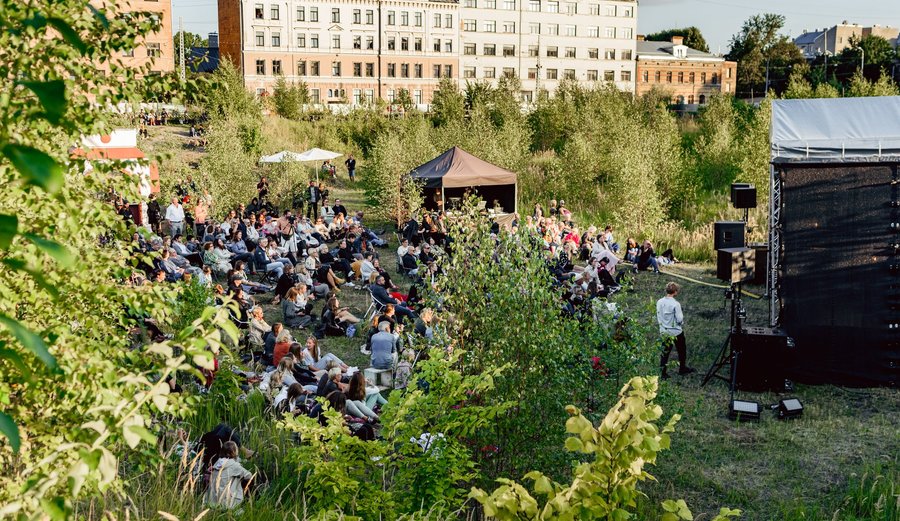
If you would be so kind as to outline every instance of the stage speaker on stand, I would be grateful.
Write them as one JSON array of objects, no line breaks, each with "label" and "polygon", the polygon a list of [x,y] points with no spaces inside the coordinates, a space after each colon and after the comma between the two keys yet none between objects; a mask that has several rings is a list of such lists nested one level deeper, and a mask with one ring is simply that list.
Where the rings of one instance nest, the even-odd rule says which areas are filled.
[{"label": "stage speaker on stand", "polygon": [[739,247],[734,248],[722,248],[717,250],[717,278],[724,281],[734,284],[750,280],[754,277],[755,265],[755,256],[756,252],[753,248]]},{"label": "stage speaker on stand", "polygon": [[746,246],[745,239],[745,234],[746,224],[742,221],[718,221],[714,223],[714,249],[718,250],[724,248],[742,248]]},{"label": "stage speaker on stand", "polygon": [[757,195],[755,186],[748,183],[733,183],[731,186],[731,202],[735,209],[743,209],[756,208],[757,204]]}]

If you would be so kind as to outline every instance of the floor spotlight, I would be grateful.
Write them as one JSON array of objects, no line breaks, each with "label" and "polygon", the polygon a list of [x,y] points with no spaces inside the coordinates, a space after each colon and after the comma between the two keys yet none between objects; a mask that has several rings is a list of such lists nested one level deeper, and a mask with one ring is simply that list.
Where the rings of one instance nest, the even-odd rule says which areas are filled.
[{"label": "floor spotlight", "polygon": [[780,401],[777,407],[777,417],[780,419],[795,419],[801,417],[803,413],[803,405],[797,398],[788,398]]},{"label": "floor spotlight", "polygon": [[729,419],[740,421],[759,421],[761,414],[761,407],[758,402],[754,402],[739,400],[731,400],[729,407]]}]

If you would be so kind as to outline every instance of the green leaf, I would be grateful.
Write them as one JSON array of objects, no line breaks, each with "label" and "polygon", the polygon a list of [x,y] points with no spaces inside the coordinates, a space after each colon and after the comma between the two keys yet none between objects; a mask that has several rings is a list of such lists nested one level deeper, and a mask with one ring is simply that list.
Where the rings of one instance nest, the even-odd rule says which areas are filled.
[{"label": "green leaf", "polygon": [[94,6],[89,3],[88,6],[94,15],[100,22],[104,29],[109,29],[110,24],[108,19],[105,14]]},{"label": "green leaf", "polygon": [[127,443],[133,448],[135,448],[139,442],[139,440],[143,440],[152,445],[157,444],[157,437],[150,431],[144,427],[137,425],[132,425],[125,427],[123,433]]},{"label": "green leaf", "polygon": [[77,49],[79,53],[84,54],[88,48],[80,36],[68,23],[61,19],[53,17],[47,18],[47,23],[57,30],[69,44]]},{"label": "green leaf", "polygon": [[62,167],[49,155],[44,152],[30,146],[15,144],[7,144],[3,149],[3,154],[7,157],[20,173],[24,175],[28,184],[39,186],[51,193],[55,193],[62,187],[64,180]]},{"label": "green leaf", "polygon": [[56,260],[63,268],[69,268],[73,266],[75,262],[75,256],[64,246],[54,241],[49,240],[33,234],[23,234],[23,236],[33,242],[36,246]]},{"label": "green leaf", "polygon": [[17,216],[13,215],[0,214],[0,249],[6,250],[10,245],[13,239],[18,232],[18,220]]},{"label": "green leaf", "polygon": [[60,497],[55,497],[51,499],[41,499],[40,504],[45,513],[47,513],[52,520],[57,521],[64,521],[68,518],[68,513],[64,498]]},{"label": "green leaf", "polygon": [[9,441],[10,445],[16,454],[20,450],[21,442],[18,427],[12,417],[4,413],[0,412],[0,431]]},{"label": "green leaf", "polygon": [[51,355],[46,344],[42,338],[27,328],[17,321],[0,313],[0,323],[10,330],[20,343],[45,363],[50,369],[57,369],[57,364],[56,359]]},{"label": "green leaf", "polygon": [[21,82],[21,84],[29,89],[36,94],[42,105],[48,120],[52,123],[58,123],[61,118],[65,113],[67,104],[65,94],[65,83],[61,80],[50,80],[52,81],[34,82]]},{"label": "green leaf", "polygon": [[1,263],[16,271],[21,271],[30,275],[34,283],[46,291],[54,298],[58,298],[59,292],[57,288],[48,282],[44,274],[35,270],[27,268],[26,262],[20,259],[10,258],[0,259],[0,263]]}]

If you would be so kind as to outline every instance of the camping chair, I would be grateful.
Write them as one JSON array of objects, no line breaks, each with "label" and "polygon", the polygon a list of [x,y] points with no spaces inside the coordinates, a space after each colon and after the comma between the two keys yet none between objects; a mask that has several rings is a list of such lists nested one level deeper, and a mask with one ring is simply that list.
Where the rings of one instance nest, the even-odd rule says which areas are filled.
[{"label": "camping chair", "polygon": [[369,305],[364,315],[363,321],[368,323],[373,319],[376,313],[380,313],[385,307],[385,304],[380,302],[375,298],[370,289],[366,285],[366,289],[368,294]]}]

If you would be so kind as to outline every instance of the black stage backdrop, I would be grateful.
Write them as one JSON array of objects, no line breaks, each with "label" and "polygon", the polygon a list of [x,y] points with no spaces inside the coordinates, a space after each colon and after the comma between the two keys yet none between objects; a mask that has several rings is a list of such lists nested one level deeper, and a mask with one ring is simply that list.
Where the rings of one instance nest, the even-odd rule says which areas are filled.
[{"label": "black stage backdrop", "polygon": [[783,180],[781,300],[781,324],[796,343],[792,363],[792,376],[799,381],[857,386],[897,386],[900,330],[892,328],[891,324],[900,324],[900,272],[895,265],[900,263],[892,244],[900,241],[900,233],[891,226],[900,221],[900,213],[893,203],[900,200],[894,180],[898,179],[898,164],[775,165]]}]

